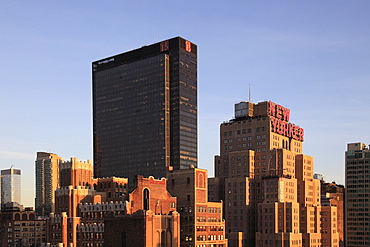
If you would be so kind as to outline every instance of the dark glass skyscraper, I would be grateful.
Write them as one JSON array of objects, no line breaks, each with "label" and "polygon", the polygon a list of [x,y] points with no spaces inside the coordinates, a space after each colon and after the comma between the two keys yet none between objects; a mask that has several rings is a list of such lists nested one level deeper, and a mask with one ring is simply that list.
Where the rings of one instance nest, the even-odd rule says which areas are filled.
[{"label": "dark glass skyscraper", "polygon": [[187,169],[190,165],[197,166],[197,46],[181,37],[177,37],[172,39],[160,42],[121,54],[103,59],[92,63],[93,93],[93,127],[94,149],[94,171],[95,177],[101,177],[116,176],[132,178],[136,175],[163,177],[168,169]]}]

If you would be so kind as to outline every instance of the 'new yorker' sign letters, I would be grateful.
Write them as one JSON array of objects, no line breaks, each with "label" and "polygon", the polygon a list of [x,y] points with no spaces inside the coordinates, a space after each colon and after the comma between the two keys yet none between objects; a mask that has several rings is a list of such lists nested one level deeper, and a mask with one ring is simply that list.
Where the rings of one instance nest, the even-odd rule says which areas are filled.
[{"label": "'new yorker' sign letters", "polygon": [[272,131],[275,133],[280,134],[293,139],[304,142],[304,129],[297,126],[291,123],[289,123],[290,115],[290,109],[281,106],[270,101],[270,105],[269,109],[271,118],[271,123]]}]

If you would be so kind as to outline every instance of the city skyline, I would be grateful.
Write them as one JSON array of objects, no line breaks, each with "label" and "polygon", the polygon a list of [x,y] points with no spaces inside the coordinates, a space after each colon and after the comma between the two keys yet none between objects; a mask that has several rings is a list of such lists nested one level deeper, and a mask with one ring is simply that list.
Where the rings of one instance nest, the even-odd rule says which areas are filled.
[{"label": "city skyline", "polygon": [[255,1],[246,3],[239,1],[227,6],[219,2],[194,4],[190,9],[180,3],[152,3],[140,1],[126,5],[122,3],[101,3],[81,2],[77,4],[21,1],[16,3],[0,2],[0,26],[4,34],[0,39],[2,45],[0,66],[2,87],[0,113],[2,117],[0,147],[0,165],[3,170],[13,165],[22,170],[22,202],[26,207],[34,204],[34,166],[37,151],[52,152],[67,160],[71,157],[76,157],[80,160],[92,159],[91,62],[101,58],[138,48],[142,45],[181,36],[198,45],[198,167],[209,170],[209,175],[213,176],[213,156],[219,152],[219,127],[222,122],[233,117],[233,104],[248,99],[248,89],[250,84],[252,103],[270,100],[291,109],[294,123],[305,129],[304,153],[315,158],[315,172],[324,174],[328,180],[344,184],[344,153],[347,143],[359,142],[370,143],[370,136],[367,125],[370,120],[366,97],[370,94],[369,47],[370,36],[368,32],[370,3],[366,1],[350,3],[336,1],[301,3],[290,1],[280,3],[269,1],[262,3]]}]

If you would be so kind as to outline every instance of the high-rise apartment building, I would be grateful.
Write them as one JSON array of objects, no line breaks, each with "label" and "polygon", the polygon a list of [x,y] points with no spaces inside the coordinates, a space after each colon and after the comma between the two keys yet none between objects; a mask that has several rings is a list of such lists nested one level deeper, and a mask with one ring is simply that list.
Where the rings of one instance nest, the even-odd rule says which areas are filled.
[{"label": "high-rise apartment building", "polygon": [[345,211],[346,221],[346,247],[369,246],[370,244],[370,237],[369,239],[370,231],[369,225],[370,219],[370,186],[369,182],[370,172],[370,150],[369,146],[363,143],[349,143],[347,146],[347,150],[345,154],[346,160],[346,188],[347,186],[346,195],[346,207]]},{"label": "high-rise apartment building", "polygon": [[215,178],[210,179],[210,200],[223,200],[226,223],[227,236],[230,246],[320,246],[338,246],[338,238],[336,218],[337,212],[336,207],[323,207],[320,203],[320,181],[313,178],[313,157],[302,154],[302,143],[304,139],[304,129],[290,122],[290,109],[269,101],[256,104],[249,102],[241,102],[235,105],[235,118],[221,124],[220,129],[220,155],[215,157]]},{"label": "high-rise apartment building", "polygon": [[180,37],[170,39],[121,54],[96,61],[92,63],[93,90],[93,129],[94,151],[94,177],[108,177],[113,176],[128,177],[131,182],[136,175],[163,177],[167,170],[188,168],[197,165],[197,46]]},{"label": "high-rise apartment building", "polygon": [[59,186],[59,163],[62,159],[57,155],[52,153],[44,152],[37,152],[35,164],[35,185],[36,189],[35,206],[35,211],[38,216],[49,216],[49,214],[55,210],[55,196],[54,192]]},{"label": "high-rise apartment building", "polygon": [[21,204],[21,171],[20,169],[16,169],[10,168],[11,169],[7,169],[1,170],[1,204],[3,205],[7,203],[10,203],[15,202],[19,204]]}]

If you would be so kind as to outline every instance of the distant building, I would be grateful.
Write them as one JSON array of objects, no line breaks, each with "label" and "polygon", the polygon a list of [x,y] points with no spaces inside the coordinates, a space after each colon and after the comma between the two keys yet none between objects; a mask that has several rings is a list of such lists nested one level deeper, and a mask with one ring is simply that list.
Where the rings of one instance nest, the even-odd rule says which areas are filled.
[{"label": "distant building", "polygon": [[180,235],[181,247],[199,247],[208,246],[227,247],[227,240],[225,237],[225,222],[223,216],[222,202],[208,202],[208,171],[203,169],[193,168],[192,169],[182,170],[175,170],[168,173],[167,176],[168,181],[167,186],[168,190],[172,195],[177,197],[177,211],[180,213],[181,219],[180,229],[181,227]]},{"label": "distant building", "polygon": [[57,155],[52,153],[44,152],[37,152],[37,155],[35,163],[35,197],[35,211],[38,216],[49,216],[50,213],[55,211],[55,196],[54,192],[59,186],[59,163],[62,159]]},{"label": "distant building", "polygon": [[369,146],[363,143],[349,143],[347,146],[345,165],[346,169],[345,173],[346,177],[346,214],[346,220],[345,218],[346,226],[346,247],[370,246],[370,230],[369,226],[370,216],[369,209],[370,211],[370,204],[369,200],[370,196],[369,182],[370,172],[370,151]]},{"label": "distant building", "polygon": [[151,176],[158,178],[164,177],[168,169],[187,169],[191,165],[197,167],[197,46],[181,37],[177,37],[146,46],[121,54],[99,60],[92,63],[93,97],[93,130],[94,152],[94,177],[124,177],[129,178],[129,183],[133,186],[136,175]]},{"label": "distant building", "polygon": [[324,175],[323,174],[315,173],[314,175],[314,179],[317,179],[323,182],[326,182],[326,179]]},{"label": "distant building", "polygon": [[15,169],[11,168],[9,169],[1,170],[1,204],[16,202],[16,203],[21,204],[21,170],[19,169]]}]

